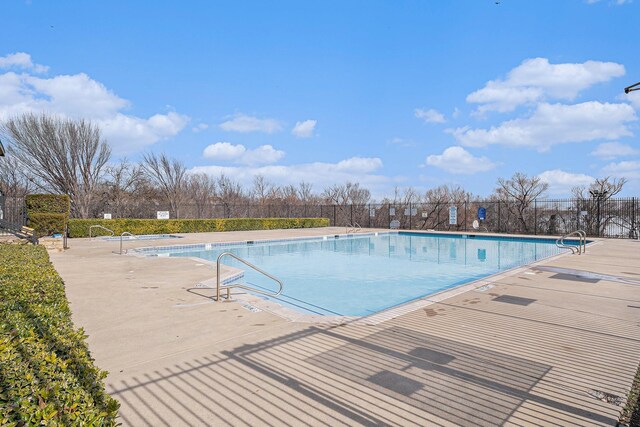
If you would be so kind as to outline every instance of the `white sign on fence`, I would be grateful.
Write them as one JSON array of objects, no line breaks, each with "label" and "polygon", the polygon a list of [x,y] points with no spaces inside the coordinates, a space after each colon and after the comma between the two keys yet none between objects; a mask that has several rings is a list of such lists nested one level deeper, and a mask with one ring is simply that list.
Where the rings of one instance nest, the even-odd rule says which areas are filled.
[{"label": "white sign on fence", "polygon": [[169,211],[157,211],[157,219],[169,219],[170,217]]},{"label": "white sign on fence", "polygon": [[112,214],[110,213],[104,213],[103,215],[103,219],[107,220],[111,220],[112,218]]},{"label": "white sign on fence", "polygon": [[457,225],[457,207],[455,206],[451,206],[449,209],[449,224],[452,225]]},{"label": "white sign on fence", "polygon": [[376,215],[376,210],[374,209],[370,209],[370,217],[374,218]]},{"label": "white sign on fence", "polygon": [[395,208],[390,208],[389,210],[389,214],[390,216],[394,216],[395,214]]},{"label": "white sign on fence", "polygon": [[428,218],[428,212],[422,212],[421,214],[422,218]]}]

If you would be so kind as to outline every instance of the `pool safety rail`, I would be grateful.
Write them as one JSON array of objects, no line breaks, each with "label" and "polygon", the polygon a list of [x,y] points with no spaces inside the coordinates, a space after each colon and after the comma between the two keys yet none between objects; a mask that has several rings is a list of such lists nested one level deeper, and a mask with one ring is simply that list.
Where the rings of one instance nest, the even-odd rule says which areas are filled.
[{"label": "pool safety rail", "polygon": [[[573,254],[577,253],[578,254],[586,253],[586,232],[582,230],[577,230],[570,233],[565,234],[556,240],[556,246],[560,248],[567,248],[571,250]],[[578,246],[574,245],[566,244],[563,240],[571,236],[579,236],[579,241]]]},{"label": "pool safety rail", "polygon": [[[230,301],[232,288],[238,288],[272,297],[277,297],[283,292],[283,282],[279,279],[231,252],[223,252],[218,256],[216,264],[216,301],[221,302],[221,291],[226,289],[227,293],[226,300]],[[237,283],[234,283],[226,285],[222,285],[221,274],[221,262],[224,257],[229,257],[233,258],[274,281],[280,286],[277,292],[271,292]]]},{"label": "pool safety rail", "polygon": [[355,233],[360,232],[362,229],[362,227],[356,222],[352,223],[351,225],[351,223],[346,226],[346,234]]},{"label": "pool safety rail", "polygon": [[113,236],[115,235],[115,232],[112,230],[105,227],[101,225],[93,225],[89,227],[89,238],[92,239],[92,232],[94,228],[98,228],[106,231],[112,234],[110,235]]},{"label": "pool safety rail", "polygon": [[120,236],[120,248],[118,254],[122,256],[124,252],[126,255],[127,251],[125,250],[123,253],[123,238],[124,236],[128,236],[132,238],[132,239],[136,239],[136,236],[131,233],[127,232],[123,232]]}]

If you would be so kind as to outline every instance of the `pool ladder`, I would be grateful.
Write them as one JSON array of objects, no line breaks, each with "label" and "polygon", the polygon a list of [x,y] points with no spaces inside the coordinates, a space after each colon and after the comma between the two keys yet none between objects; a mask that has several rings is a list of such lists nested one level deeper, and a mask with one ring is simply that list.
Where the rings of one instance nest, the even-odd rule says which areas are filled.
[{"label": "pool ladder", "polygon": [[114,236],[115,234],[116,233],[112,230],[105,227],[101,225],[93,225],[89,227],[89,238],[92,239],[92,231],[94,228],[98,228],[106,231],[111,233],[111,236]]},{"label": "pool ladder", "polygon": [[346,227],[346,232],[347,234],[360,232],[362,228],[361,227],[357,222],[352,223],[354,224],[348,224]]},{"label": "pool ladder", "polygon": [[[240,257],[230,252],[223,252],[218,256],[216,264],[216,301],[221,302],[221,291],[226,289],[227,293],[226,299],[229,301],[231,297],[231,288],[238,288],[272,297],[276,297],[281,294],[284,286],[282,281],[276,277],[268,273]],[[238,283],[234,283],[226,285],[222,285],[221,274],[221,260],[225,257],[229,257],[233,258],[274,281],[280,286],[277,292],[266,291]]]},{"label": "pool ladder", "polygon": [[[579,254],[586,253],[586,232],[582,230],[577,230],[570,233],[566,234],[562,236],[556,240],[556,246],[560,248],[567,248],[571,250],[573,254],[577,253]],[[574,245],[566,244],[564,241],[565,238],[572,236],[575,235],[579,236],[579,242],[578,246]]]}]

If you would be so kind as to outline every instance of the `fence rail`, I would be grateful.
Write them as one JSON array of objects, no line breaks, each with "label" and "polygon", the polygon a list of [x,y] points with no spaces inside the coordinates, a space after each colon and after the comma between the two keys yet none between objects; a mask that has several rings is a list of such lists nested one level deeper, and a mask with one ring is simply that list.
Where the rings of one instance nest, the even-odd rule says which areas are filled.
[{"label": "fence rail", "polygon": [[[481,222],[481,229],[491,232],[542,235],[559,235],[582,229],[590,236],[628,238],[633,236],[640,218],[637,198],[619,198],[605,200],[583,199],[536,200],[524,207],[514,202],[498,201],[463,201],[456,203],[443,202],[425,203],[379,203],[344,205],[278,204],[197,204],[183,205],[178,212],[170,212],[171,218],[268,218],[272,217],[287,218],[316,217],[328,218],[332,226],[347,226],[356,222],[364,227],[389,228],[391,221],[399,220],[401,229],[410,230],[465,231],[473,230],[473,222],[478,219],[478,208],[484,208],[487,218]],[[106,210],[114,218],[119,217],[155,218],[157,211],[171,211],[168,207],[158,204],[138,205],[135,210],[136,214],[113,214],[120,209]],[[450,221],[450,207],[456,207],[456,221]]]},{"label": "fence rail", "polygon": [[[26,212],[24,204],[24,199],[20,198],[0,196],[0,219],[19,226],[26,225]],[[4,235],[11,234],[0,228],[0,235]]]},{"label": "fence rail", "polygon": [[[469,200],[456,203],[444,202],[422,203],[379,203],[346,205],[290,204],[261,204],[257,203],[229,204],[196,203],[183,205],[177,213],[162,204],[140,202],[132,209],[125,209],[121,206],[107,206],[103,213],[110,213],[113,218],[156,218],[157,211],[170,211],[170,218],[293,218],[316,217],[329,219],[332,226],[346,226],[357,223],[364,227],[389,228],[391,221],[398,221],[402,230],[473,231],[473,222],[478,219],[478,208],[484,208],[487,218],[481,222],[481,230],[490,232],[541,235],[561,235],[580,229],[585,230],[590,237],[604,237],[628,238],[637,236],[636,231],[640,222],[639,199],[634,197],[603,200],[583,199],[536,200],[524,207],[514,202]],[[27,220],[24,199],[0,196],[0,219],[19,225],[27,225]],[[455,221],[450,221],[450,207],[456,207]]]}]

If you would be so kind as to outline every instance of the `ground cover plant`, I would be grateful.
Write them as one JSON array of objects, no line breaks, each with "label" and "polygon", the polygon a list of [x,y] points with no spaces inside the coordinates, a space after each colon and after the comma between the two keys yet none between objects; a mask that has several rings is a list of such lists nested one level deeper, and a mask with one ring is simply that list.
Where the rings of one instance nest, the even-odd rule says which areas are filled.
[{"label": "ground cover plant", "polygon": [[95,366],[88,349],[83,331],[74,327],[62,280],[51,264],[47,252],[43,247],[24,244],[0,244],[0,342],[0,425],[13,427],[37,425],[58,426],[116,426],[118,403],[104,392],[103,378],[108,374]]}]

